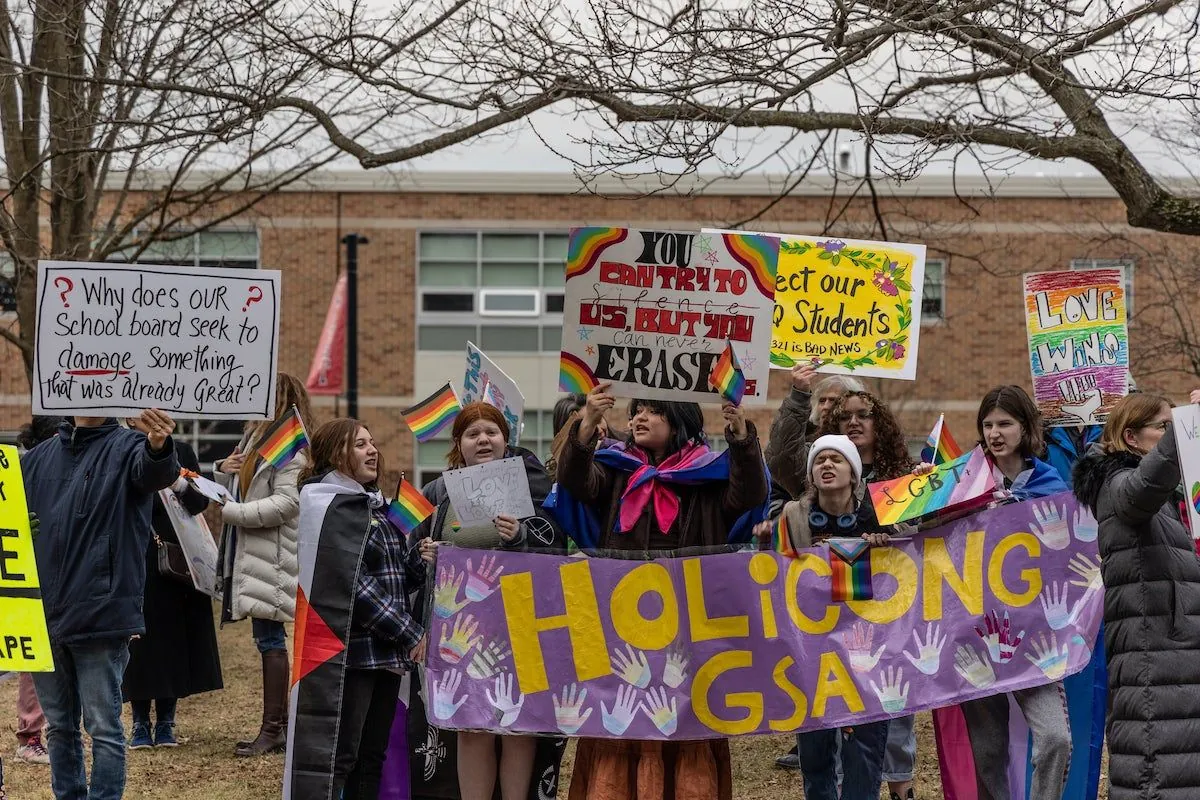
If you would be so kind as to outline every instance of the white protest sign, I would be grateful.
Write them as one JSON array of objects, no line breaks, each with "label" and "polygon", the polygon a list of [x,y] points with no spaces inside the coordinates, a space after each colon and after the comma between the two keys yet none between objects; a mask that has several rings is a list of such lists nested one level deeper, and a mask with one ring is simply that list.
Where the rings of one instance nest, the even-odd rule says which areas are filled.
[{"label": "white protest sign", "polygon": [[37,328],[32,397],[34,415],[131,416],[145,408],[158,408],[179,419],[268,419],[274,415],[281,274],[277,271],[40,261],[37,294]]},{"label": "white protest sign", "polygon": [[486,523],[501,515],[522,519],[535,515],[523,459],[518,456],[442,472],[450,503],[464,528]]},{"label": "white protest sign", "polygon": [[202,476],[197,475],[190,478],[190,480],[198,492],[213,501],[223,504],[233,498],[230,492],[223,486]]},{"label": "white protest sign", "polygon": [[467,342],[467,362],[460,402],[464,405],[474,402],[489,400],[482,395],[485,385],[490,385],[490,394],[497,404],[503,404],[501,410],[510,428],[510,445],[518,445],[522,430],[525,399],[516,383],[494,362],[473,343]]},{"label": "white protest sign", "polygon": [[1187,500],[1187,507],[1193,538],[1200,538],[1200,407],[1194,403],[1172,409],[1173,421],[1179,459],[1183,477],[1183,483]]},{"label": "white protest sign", "polygon": [[172,490],[165,489],[158,492],[169,517],[187,561],[192,580],[196,589],[215,598],[220,596],[217,587],[218,548],[203,517],[189,514]]}]

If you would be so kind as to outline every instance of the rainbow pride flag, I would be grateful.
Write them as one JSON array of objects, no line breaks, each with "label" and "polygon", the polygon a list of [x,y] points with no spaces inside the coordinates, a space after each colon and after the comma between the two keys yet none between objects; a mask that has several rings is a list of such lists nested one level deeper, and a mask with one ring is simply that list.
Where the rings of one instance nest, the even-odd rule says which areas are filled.
[{"label": "rainbow pride flag", "polygon": [[407,534],[411,532],[434,512],[435,508],[416,487],[409,483],[402,477],[396,491],[396,496],[389,504],[386,510],[387,519],[400,530]]},{"label": "rainbow pride flag", "polygon": [[771,550],[785,556],[792,558],[798,558],[797,552],[793,546],[790,535],[790,529],[785,515],[781,513],[772,529],[771,546]]},{"label": "rainbow pride flag", "polygon": [[936,424],[927,438],[926,445],[921,452],[921,461],[937,466],[953,461],[964,454],[945,424],[944,414],[940,414]]},{"label": "rainbow pride flag", "polygon": [[709,384],[725,398],[735,405],[739,405],[746,391],[746,380],[731,343],[727,339],[727,345],[725,350],[714,366],[709,377]]},{"label": "rainbow pride flag", "polygon": [[977,447],[969,453],[935,468],[933,472],[922,476],[908,475],[894,480],[868,484],[868,489],[880,524],[887,526],[933,513],[987,502],[995,490],[995,480],[991,465],[981,447]]},{"label": "rainbow pride flag", "polygon": [[832,602],[873,599],[873,589],[871,579],[871,562],[869,554],[870,546],[866,540],[859,539],[827,539],[829,550],[829,563],[832,574]]},{"label": "rainbow pride flag", "polygon": [[454,421],[462,406],[452,384],[447,382],[442,388],[423,401],[401,412],[403,418],[415,435],[419,442],[425,442]]},{"label": "rainbow pride flag", "polygon": [[280,469],[297,456],[300,451],[309,446],[309,441],[304,424],[295,406],[293,406],[272,425],[263,436],[262,443],[257,449],[258,454],[269,464],[276,469]]}]

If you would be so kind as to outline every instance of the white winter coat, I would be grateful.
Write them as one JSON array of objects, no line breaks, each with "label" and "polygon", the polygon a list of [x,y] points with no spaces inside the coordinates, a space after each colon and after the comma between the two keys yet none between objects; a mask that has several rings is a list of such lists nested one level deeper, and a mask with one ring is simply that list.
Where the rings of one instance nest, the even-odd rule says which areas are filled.
[{"label": "white winter coat", "polygon": [[[245,498],[227,502],[221,511],[224,523],[221,548],[221,562],[224,581],[225,619],[239,620],[247,617],[285,622],[293,622],[298,573],[297,534],[299,511],[298,476],[308,463],[307,454],[302,452],[279,471],[265,463],[259,465],[251,481]],[[239,476],[221,473],[219,460],[215,466],[214,474],[237,499]],[[255,445],[247,432],[240,443],[241,451],[253,458]]]}]

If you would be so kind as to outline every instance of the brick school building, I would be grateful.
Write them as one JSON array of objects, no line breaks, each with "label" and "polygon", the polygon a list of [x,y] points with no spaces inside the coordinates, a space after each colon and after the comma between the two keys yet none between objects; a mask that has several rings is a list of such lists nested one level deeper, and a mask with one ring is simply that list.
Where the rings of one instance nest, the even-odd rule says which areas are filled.
[{"label": "brick school building", "polygon": [[[400,419],[400,410],[452,380],[462,381],[466,340],[475,341],[518,382],[528,400],[522,444],[544,456],[549,449],[563,317],[563,268],[568,228],[584,224],[686,230],[709,226],[879,239],[924,243],[928,246],[917,381],[867,381],[896,409],[913,444],[921,442],[942,410],[960,445],[974,442],[974,417],[981,396],[996,383],[1030,384],[1020,277],[1025,272],[1124,264],[1132,314],[1130,348],[1134,374],[1142,389],[1163,391],[1182,403],[1200,357],[1200,307],[1195,276],[1200,273],[1200,240],[1130,228],[1121,203],[1100,179],[1023,177],[994,182],[926,176],[899,186],[877,184],[875,200],[868,189],[817,178],[778,201],[779,181],[762,177],[710,182],[689,195],[649,195],[655,184],[600,183],[591,195],[570,175],[539,173],[415,173],[404,177],[368,172],[323,173],[267,199],[237,219],[144,254],[145,263],[281,269],[283,276],[280,369],[305,377],[344,254],[339,239],[352,231],[370,239],[360,250],[360,411],[394,470],[428,481],[443,468],[448,439],[417,444]],[[0,341],[0,441],[7,441],[29,415],[29,388],[16,347]],[[238,438],[241,422],[185,422],[180,426],[205,464],[228,453]],[[751,412],[763,437],[789,377],[780,371],[771,377],[772,406]],[[0,326],[16,324],[6,280],[12,265],[0,262]],[[345,411],[345,401],[317,397],[315,405],[323,419]],[[708,413],[711,433],[720,430],[716,406]]]}]

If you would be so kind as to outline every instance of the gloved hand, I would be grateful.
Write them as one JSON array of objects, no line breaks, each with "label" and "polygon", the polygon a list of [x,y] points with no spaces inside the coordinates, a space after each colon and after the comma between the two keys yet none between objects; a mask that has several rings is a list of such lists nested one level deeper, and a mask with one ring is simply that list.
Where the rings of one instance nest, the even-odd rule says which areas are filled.
[{"label": "gloved hand", "polygon": [[35,512],[29,512],[29,519],[31,534],[31,536],[35,541],[40,531],[40,520]]}]

